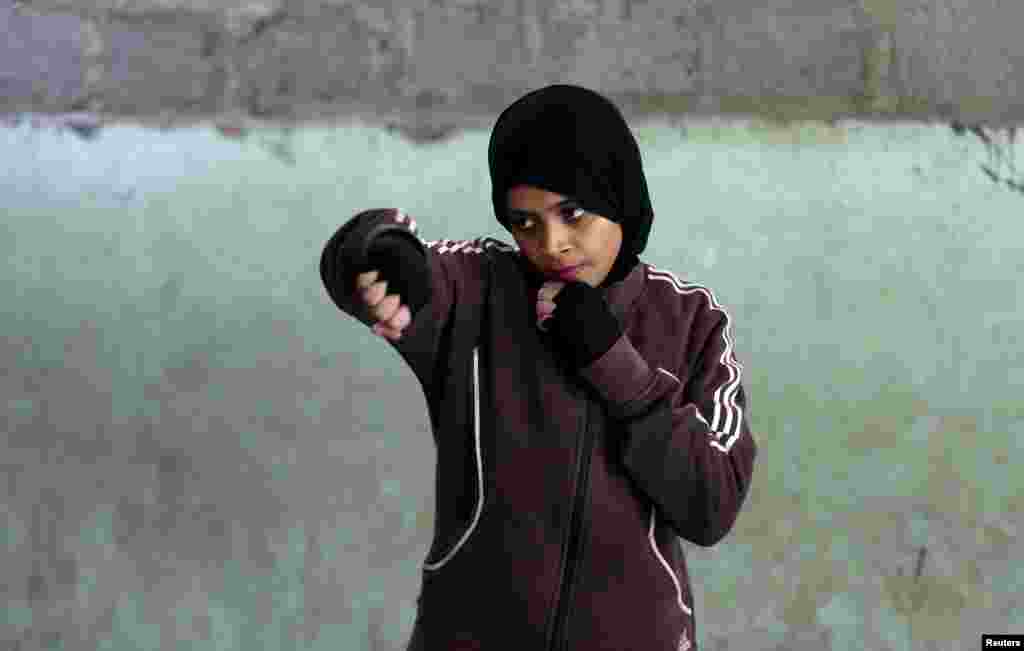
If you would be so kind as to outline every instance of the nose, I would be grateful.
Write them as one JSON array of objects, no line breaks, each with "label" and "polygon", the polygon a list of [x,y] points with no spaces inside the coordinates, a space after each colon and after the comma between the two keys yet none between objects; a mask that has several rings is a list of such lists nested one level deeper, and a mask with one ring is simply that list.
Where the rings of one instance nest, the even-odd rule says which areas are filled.
[{"label": "nose", "polygon": [[542,252],[551,258],[556,259],[564,252],[571,248],[570,243],[570,229],[564,225],[560,224],[555,224],[546,226],[543,232],[540,244]]}]

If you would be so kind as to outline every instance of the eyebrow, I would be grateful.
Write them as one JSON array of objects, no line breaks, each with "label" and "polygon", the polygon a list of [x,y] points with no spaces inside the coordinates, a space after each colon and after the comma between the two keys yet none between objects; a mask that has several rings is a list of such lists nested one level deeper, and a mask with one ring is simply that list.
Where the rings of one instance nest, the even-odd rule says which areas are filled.
[{"label": "eyebrow", "polygon": [[[518,209],[508,209],[510,216],[531,216],[539,219],[540,215],[533,211]],[[548,207],[547,210],[559,208],[569,204],[578,204],[577,200],[573,198],[567,198]]]}]

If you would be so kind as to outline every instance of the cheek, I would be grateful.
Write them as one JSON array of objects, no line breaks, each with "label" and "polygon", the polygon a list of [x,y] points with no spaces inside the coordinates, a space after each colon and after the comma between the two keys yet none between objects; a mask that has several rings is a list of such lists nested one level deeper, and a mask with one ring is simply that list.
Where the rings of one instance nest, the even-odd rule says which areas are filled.
[{"label": "cheek", "polygon": [[605,235],[607,236],[603,238],[601,245],[601,250],[604,258],[605,258],[607,266],[613,265],[618,253],[621,243],[614,233]]},{"label": "cheek", "polygon": [[543,243],[534,238],[525,238],[520,241],[520,248],[527,252],[532,257],[543,257],[544,249]]},{"label": "cheek", "polygon": [[621,232],[613,234],[609,239],[609,252],[613,260],[615,259],[623,246],[623,242]]},{"label": "cheek", "polygon": [[516,243],[522,255],[523,255],[532,263],[536,266],[537,256],[537,247],[531,242],[527,240],[516,239]]}]

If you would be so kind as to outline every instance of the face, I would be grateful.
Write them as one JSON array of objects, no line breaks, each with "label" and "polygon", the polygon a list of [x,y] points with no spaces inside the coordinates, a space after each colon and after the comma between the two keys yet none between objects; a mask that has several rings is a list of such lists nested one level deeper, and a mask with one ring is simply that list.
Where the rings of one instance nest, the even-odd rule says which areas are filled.
[{"label": "face", "polygon": [[[526,185],[518,185],[508,191],[507,228],[516,241],[520,249],[536,269],[552,279],[580,281],[597,288],[604,280],[613,266],[622,243],[622,230],[620,225],[598,214],[584,211],[571,198]],[[558,276],[559,268],[582,265],[566,276]]]}]

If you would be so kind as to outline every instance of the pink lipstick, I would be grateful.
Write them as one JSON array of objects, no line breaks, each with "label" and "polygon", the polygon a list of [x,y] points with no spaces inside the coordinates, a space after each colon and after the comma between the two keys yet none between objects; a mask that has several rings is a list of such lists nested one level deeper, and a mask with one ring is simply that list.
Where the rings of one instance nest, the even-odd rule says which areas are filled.
[{"label": "pink lipstick", "polygon": [[566,281],[570,281],[574,279],[579,271],[584,265],[580,264],[573,267],[569,267],[559,270],[557,274],[559,278]]}]

